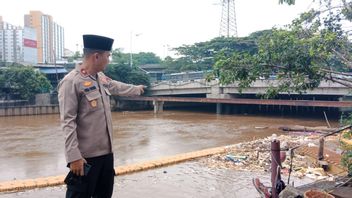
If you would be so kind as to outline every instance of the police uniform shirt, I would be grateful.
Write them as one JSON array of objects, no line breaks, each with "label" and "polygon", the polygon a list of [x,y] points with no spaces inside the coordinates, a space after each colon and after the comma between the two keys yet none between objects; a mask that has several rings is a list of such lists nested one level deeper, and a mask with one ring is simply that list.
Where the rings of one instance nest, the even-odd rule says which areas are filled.
[{"label": "police uniform shirt", "polygon": [[68,163],[84,158],[94,157],[112,153],[112,147],[113,135],[112,122],[110,106],[110,95],[132,96],[141,94],[140,89],[133,85],[127,84],[110,79],[101,72],[95,76],[87,75],[78,63],[75,69],[70,72],[59,84],[58,88],[59,92],[58,95],[60,110],[60,118],[62,127],[65,134],[65,156]]}]

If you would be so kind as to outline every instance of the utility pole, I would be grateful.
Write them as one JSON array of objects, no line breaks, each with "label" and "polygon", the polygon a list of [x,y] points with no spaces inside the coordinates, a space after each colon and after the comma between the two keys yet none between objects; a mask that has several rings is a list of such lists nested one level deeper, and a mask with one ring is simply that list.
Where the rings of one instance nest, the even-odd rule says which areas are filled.
[{"label": "utility pole", "polygon": [[53,57],[55,70],[56,76],[56,85],[58,85],[59,79],[58,80],[58,75],[56,63],[56,56],[55,49],[52,50],[53,54]]}]

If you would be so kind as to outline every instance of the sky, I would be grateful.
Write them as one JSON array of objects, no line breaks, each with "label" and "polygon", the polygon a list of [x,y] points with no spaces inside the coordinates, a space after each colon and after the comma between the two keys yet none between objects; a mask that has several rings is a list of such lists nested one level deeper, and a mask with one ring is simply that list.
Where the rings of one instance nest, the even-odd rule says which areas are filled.
[{"label": "sky", "polygon": [[[65,31],[65,48],[69,49],[73,51],[81,50],[83,44],[82,37],[83,34],[97,34],[113,38],[115,40],[113,48],[120,48],[126,53],[153,52],[162,58],[175,53],[171,50],[173,48],[211,40],[219,35],[221,16],[221,0],[0,0],[0,16],[2,16],[4,21],[17,26],[23,26],[24,15],[29,13],[30,10],[38,10],[48,15],[51,15],[56,23],[63,27]],[[274,27],[282,27],[289,23],[301,13],[312,7],[312,0],[297,0],[295,6],[279,5],[277,0],[235,0],[238,37],[247,36],[253,32]]]}]

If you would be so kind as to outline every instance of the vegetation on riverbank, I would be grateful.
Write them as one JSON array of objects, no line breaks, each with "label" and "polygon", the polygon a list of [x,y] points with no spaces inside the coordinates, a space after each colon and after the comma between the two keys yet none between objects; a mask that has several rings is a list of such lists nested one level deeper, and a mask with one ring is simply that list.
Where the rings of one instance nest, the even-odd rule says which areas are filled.
[{"label": "vegetation on riverbank", "polygon": [[22,99],[27,100],[31,98],[38,93],[48,93],[52,88],[52,87],[49,81],[45,76],[45,75],[36,70],[32,67],[29,67],[18,64],[14,64],[5,68],[0,68],[0,97],[6,97],[3,99],[7,99],[6,96],[11,93],[11,95],[16,95],[18,99]]}]

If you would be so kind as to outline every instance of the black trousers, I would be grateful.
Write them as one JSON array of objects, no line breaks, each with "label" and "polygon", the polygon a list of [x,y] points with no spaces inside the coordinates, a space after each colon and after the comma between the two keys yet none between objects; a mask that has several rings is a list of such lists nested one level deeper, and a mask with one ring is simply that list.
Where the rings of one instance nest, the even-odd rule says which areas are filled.
[{"label": "black trousers", "polygon": [[113,154],[109,154],[101,156],[86,159],[87,163],[91,166],[87,175],[85,176],[77,176],[70,172],[64,181],[67,185],[66,198],[92,198],[90,197],[99,198],[108,198],[112,197],[114,182],[115,171],[114,170],[114,159]]}]

